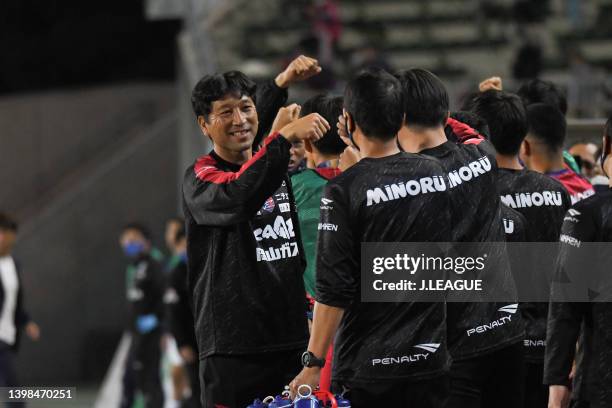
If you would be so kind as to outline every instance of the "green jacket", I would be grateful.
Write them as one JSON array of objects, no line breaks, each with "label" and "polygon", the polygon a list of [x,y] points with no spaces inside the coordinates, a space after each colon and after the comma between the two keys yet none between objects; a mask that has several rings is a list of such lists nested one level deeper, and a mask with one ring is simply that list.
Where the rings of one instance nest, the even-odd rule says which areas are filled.
[{"label": "green jacket", "polygon": [[306,291],[309,295],[314,297],[315,293],[316,269],[316,249],[319,218],[321,196],[328,180],[336,176],[340,173],[340,169],[328,168],[314,169],[307,169],[291,177],[291,181],[297,209],[300,226],[300,230],[307,264],[303,277]]}]

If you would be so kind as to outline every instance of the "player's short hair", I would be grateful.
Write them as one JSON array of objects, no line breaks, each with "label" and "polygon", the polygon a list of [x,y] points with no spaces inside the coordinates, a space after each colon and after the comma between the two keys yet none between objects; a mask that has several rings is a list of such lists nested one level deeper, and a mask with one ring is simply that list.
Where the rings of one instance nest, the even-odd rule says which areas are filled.
[{"label": "player's short hair", "polygon": [[551,154],[562,149],[564,143],[566,131],[566,120],[561,111],[554,106],[543,103],[538,103],[527,106],[527,113],[529,125],[529,134],[547,145]]},{"label": "player's short hair", "polygon": [[555,106],[564,116],[567,112],[567,99],[561,90],[554,84],[552,82],[539,79],[533,79],[523,84],[517,92],[518,96],[522,99],[526,106],[536,103],[543,103]]},{"label": "player's short hair", "polygon": [[395,138],[402,125],[404,115],[403,110],[403,96],[400,82],[392,75],[380,68],[371,68],[361,72],[347,83],[344,95],[344,107],[367,137],[387,140]]},{"label": "player's short hair", "polygon": [[305,116],[312,113],[317,113],[323,117],[330,125],[330,130],[320,139],[313,143],[318,151],[324,154],[335,155],[342,153],[346,145],[339,136],[335,125],[340,115],[342,115],[343,97],[339,96],[333,96],[326,94],[320,94],[310,98],[303,104],[300,115]]},{"label": "player's short hair", "polygon": [[519,153],[520,147],[527,133],[528,129],[527,114],[523,103],[517,95],[501,91],[493,90],[489,90],[479,94],[473,99],[472,108],[472,112],[484,119],[487,123],[489,128],[491,141],[498,153],[506,155],[515,155]]},{"label": "player's short hair", "polygon": [[449,99],[447,91],[441,80],[434,74],[424,69],[416,68],[397,72],[395,75],[401,83],[404,97],[404,105],[405,121],[408,126],[413,125],[428,127],[444,126],[449,112]]},{"label": "player's short hair", "polygon": [[191,97],[192,108],[197,118],[202,115],[207,122],[212,109],[213,102],[222,99],[227,95],[234,95],[240,98],[243,96],[251,97],[255,103],[256,85],[250,78],[240,71],[230,71],[223,73],[219,73],[207,75],[200,79],[193,89]]}]

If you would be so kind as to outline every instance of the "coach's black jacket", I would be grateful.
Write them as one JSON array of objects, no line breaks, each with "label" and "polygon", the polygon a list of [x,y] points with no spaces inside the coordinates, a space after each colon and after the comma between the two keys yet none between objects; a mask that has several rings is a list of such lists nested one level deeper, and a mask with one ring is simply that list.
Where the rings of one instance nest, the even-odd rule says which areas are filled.
[{"label": "coach's black jacket", "polygon": [[[19,263],[13,258],[15,264],[18,284],[18,289],[15,313],[14,316],[14,322],[16,330],[16,334],[15,343],[11,346],[14,351],[18,350],[23,327],[30,322],[30,318],[24,307],[24,298],[23,283],[21,277]],[[2,313],[2,309],[4,304],[5,292],[1,280],[0,281],[0,316]]]}]

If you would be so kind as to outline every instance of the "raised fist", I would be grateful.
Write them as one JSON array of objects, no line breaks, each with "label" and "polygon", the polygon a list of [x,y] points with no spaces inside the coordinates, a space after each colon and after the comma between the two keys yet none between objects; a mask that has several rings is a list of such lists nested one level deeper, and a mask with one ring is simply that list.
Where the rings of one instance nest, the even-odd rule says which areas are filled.
[{"label": "raised fist", "polygon": [[479,85],[479,91],[482,92],[493,89],[493,90],[502,91],[503,88],[502,83],[502,79],[499,77],[496,76],[485,79]]},{"label": "raised fist", "polygon": [[290,123],[298,119],[301,110],[301,106],[294,103],[286,107],[280,108],[272,126],[272,132],[278,132],[284,127]]},{"label": "raised fist", "polygon": [[280,131],[281,135],[291,142],[299,140],[309,140],[313,142],[318,140],[324,136],[330,128],[329,124],[323,117],[316,113],[312,113],[294,121],[283,127]]},{"label": "raised fist", "polygon": [[287,68],[276,77],[275,82],[279,87],[285,88],[296,82],[303,81],[321,72],[323,70],[319,65],[317,60],[303,55],[300,55],[289,64]]}]

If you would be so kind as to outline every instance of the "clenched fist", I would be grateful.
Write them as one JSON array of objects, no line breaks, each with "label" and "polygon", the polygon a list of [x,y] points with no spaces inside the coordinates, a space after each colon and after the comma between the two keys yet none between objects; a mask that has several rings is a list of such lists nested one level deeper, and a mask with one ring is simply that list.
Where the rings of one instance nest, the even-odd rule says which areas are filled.
[{"label": "clenched fist", "polygon": [[299,140],[308,140],[315,142],[324,136],[331,127],[323,117],[316,113],[312,113],[288,124],[280,130],[281,135],[291,142]]},{"label": "clenched fist", "polygon": [[479,85],[479,91],[482,92],[493,89],[493,90],[502,91],[503,88],[502,83],[502,79],[499,77],[496,76],[485,79]]},{"label": "clenched fist", "polygon": [[276,77],[275,82],[280,88],[288,88],[292,83],[303,81],[321,72],[323,70],[319,65],[317,60],[303,55],[302,54],[290,63],[288,67]]},{"label": "clenched fist", "polygon": [[278,132],[284,127],[290,123],[298,119],[301,110],[301,106],[294,103],[286,107],[280,108],[272,126],[272,132]]}]

